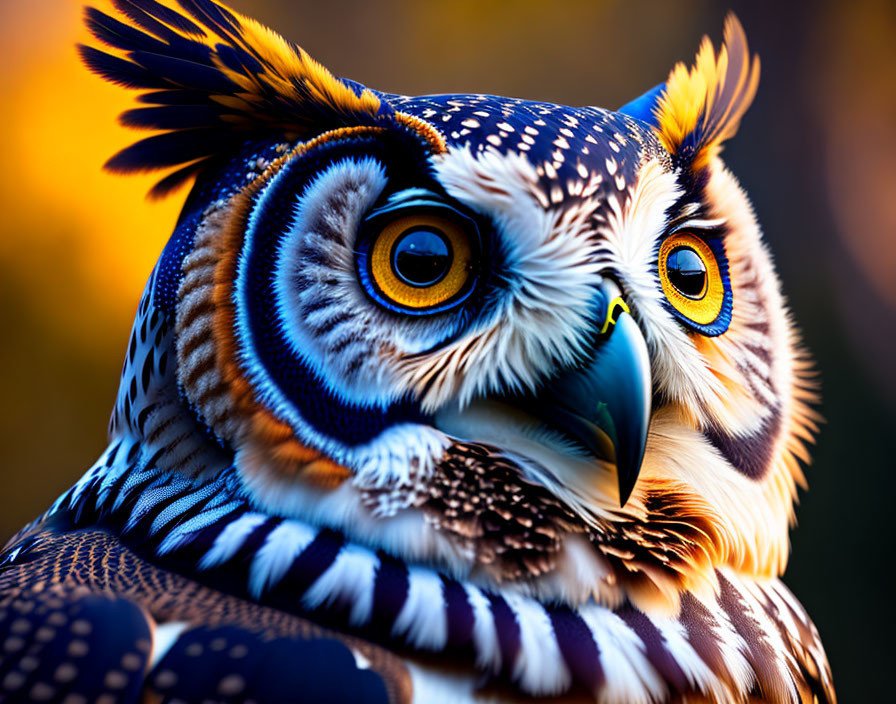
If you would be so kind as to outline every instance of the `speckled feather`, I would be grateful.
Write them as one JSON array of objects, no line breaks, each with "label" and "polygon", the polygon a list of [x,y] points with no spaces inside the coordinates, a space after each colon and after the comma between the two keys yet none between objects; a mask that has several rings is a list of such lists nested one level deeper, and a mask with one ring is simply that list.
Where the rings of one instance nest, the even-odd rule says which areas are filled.
[{"label": "speckled feather", "polygon": [[[393,655],[367,642],[330,631],[279,610],[264,607],[208,587],[144,561],[107,532],[95,528],[78,531],[61,531],[51,525],[35,527],[20,539],[28,547],[3,560],[0,570],[0,636],[5,644],[0,669],[0,701],[135,702],[154,696],[160,701],[198,701],[212,695],[216,701],[288,701],[302,691],[302,701],[344,702],[407,702],[410,684],[404,665]],[[162,631],[174,625],[179,636],[166,652]],[[305,663],[306,668],[293,668],[295,662]]]}]

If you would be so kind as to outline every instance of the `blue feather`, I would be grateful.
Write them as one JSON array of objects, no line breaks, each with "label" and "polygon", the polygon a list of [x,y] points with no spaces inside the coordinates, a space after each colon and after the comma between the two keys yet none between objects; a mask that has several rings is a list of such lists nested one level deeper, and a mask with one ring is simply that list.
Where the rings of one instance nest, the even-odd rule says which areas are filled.
[{"label": "blue feather", "polygon": [[[201,627],[185,630],[148,677],[150,685],[168,701],[204,701],[210,692],[217,692],[216,700],[231,702],[253,700],[263,702],[291,701],[341,703],[358,702],[386,704],[389,700],[385,685],[379,674],[371,669],[359,669],[349,647],[338,640],[299,633],[290,637],[275,637],[234,626]],[[156,674],[164,671],[176,675],[157,679]]]},{"label": "blue feather", "polygon": [[[136,701],[139,696],[151,641],[150,627],[144,611],[132,601],[107,594],[92,594],[49,588],[44,591],[23,591],[2,613],[0,620],[0,641],[9,645],[20,644],[19,650],[30,655],[35,665],[25,669],[23,657],[6,657],[0,660],[0,701],[14,702],[35,701],[38,695],[43,701],[68,702],[68,695],[79,695],[70,700],[98,701],[110,691],[109,682],[115,681],[115,701]],[[120,665],[126,653],[134,666],[125,669]]]},{"label": "blue feather", "polygon": [[179,36],[176,32],[154,18],[128,0],[112,0],[113,5],[123,14],[131,20],[138,26],[153,35],[161,39],[170,43],[177,40]]},{"label": "blue feather", "polygon": [[157,168],[163,168],[202,158],[217,153],[222,145],[222,136],[220,130],[213,128],[202,128],[152,136],[137,142],[119,152],[106,162],[105,167],[110,170],[123,173],[135,172]]},{"label": "blue feather", "polygon": [[[293,62],[301,51],[291,44],[293,54],[284,46],[279,46],[274,59],[265,53],[265,41],[244,34],[243,20],[217,4],[203,0],[179,0],[183,13],[162,5],[156,0],[111,0],[125,18],[119,20],[92,8],[85,11],[85,23],[96,38],[111,48],[110,53],[89,47],[79,48],[87,67],[110,81],[126,87],[154,91],[136,98],[142,103],[159,106],[151,110],[135,109],[122,116],[123,125],[139,128],[189,132],[183,135],[157,136],[138,143],[116,155],[106,165],[115,171],[139,171],[181,166],[185,167],[169,175],[153,189],[151,196],[166,193],[202,169],[202,165],[190,164],[198,159],[207,160],[238,152],[245,139],[263,135],[281,140],[286,132],[308,138],[331,128],[356,124],[372,124],[392,112],[371,93],[369,102],[353,101],[343,95],[332,101],[321,98],[341,80],[326,73],[319,76],[293,75]],[[248,77],[269,74],[288,79],[296,90],[281,96],[271,82],[256,81],[247,99],[246,88],[228,77],[232,72]],[[358,99],[363,96],[363,87],[346,81]],[[228,106],[216,99],[220,97],[238,98]]]},{"label": "blue feather", "polygon": [[200,105],[207,105],[214,106],[219,105],[201,92],[177,88],[150,92],[142,94],[137,97],[137,101],[145,104],[165,106]]},{"label": "blue feather", "polygon": [[219,121],[222,113],[221,108],[211,104],[200,105],[163,106],[131,109],[121,114],[119,118],[122,125],[127,127],[141,129],[178,130],[212,126]]},{"label": "blue feather", "polygon": [[157,89],[169,87],[168,81],[143,67],[126,60],[113,56],[89,46],[78,44],[77,49],[86,66],[93,72],[111,82],[127,88],[136,88]]},{"label": "blue feather", "polygon": [[162,199],[178,189],[204,168],[205,164],[201,162],[199,163],[192,163],[173,172],[163,178],[150,189],[148,196],[151,199]]},{"label": "blue feather", "polygon": [[239,35],[240,22],[227,9],[206,0],[178,0],[181,6],[194,17],[223,38],[228,39],[235,35]]},{"label": "blue feather", "polygon": [[217,44],[216,49],[221,60],[227,67],[234,71],[249,75],[263,72],[264,68],[258,60],[247,52],[239,48],[224,44]]},{"label": "blue feather", "polygon": [[167,44],[136,29],[91,7],[85,7],[85,23],[90,32],[99,40],[112,47],[124,50],[139,50],[159,52],[171,49]]},{"label": "blue feather", "polygon": [[123,0],[128,4],[141,10],[147,14],[164,23],[178,29],[185,34],[190,34],[198,36],[206,36],[205,31],[182,14],[162,5],[154,0]]},{"label": "blue feather", "polygon": [[141,51],[133,51],[128,55],[132,60],[152,73],[163,77],[175,85],[211,93],[228,94],[239,91],[239,87],[230,80],[216,68],[199,63],[170,56]]},{"label": "blue feather", "polygon": [[654,112],[659,100],[665,89],[665,83],[661,83],[637,98],[618,109],[617,112],[622,113],[639,120],[653,127],[658,125],[657,119]]}]

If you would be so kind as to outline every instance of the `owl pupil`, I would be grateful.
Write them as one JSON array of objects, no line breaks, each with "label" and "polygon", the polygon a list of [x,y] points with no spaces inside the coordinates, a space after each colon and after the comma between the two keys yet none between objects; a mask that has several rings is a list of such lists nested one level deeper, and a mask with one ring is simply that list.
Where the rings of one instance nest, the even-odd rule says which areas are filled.
[{"label": "owl pupil", "polygon": [[705,265],[702,259],[694,250],[687,247],[680,247],[673,250],[668,256],[666,266],[669,280],[676,289],[685,296],[692,298],[700,298],[704,292],[707,274]]},{"label": "owl pupil", "polygon": [[430,286],[439,282],[446,274],[450,268],[452,255],[450,245],[443,235],[436,230],[426,229],[414,229],[402,234],[395,243],[392,254],[392,266],[395,273],[405,284],[418,287]]}]

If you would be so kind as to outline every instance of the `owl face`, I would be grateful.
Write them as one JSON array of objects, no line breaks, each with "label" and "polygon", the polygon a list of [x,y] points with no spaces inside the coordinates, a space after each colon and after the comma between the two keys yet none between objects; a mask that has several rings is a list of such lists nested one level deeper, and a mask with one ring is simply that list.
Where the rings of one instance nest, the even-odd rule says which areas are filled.
[{"label": "owl face", "polygon": [[[467,422],[467,411],[496,403],[533,417],[522,424],[535,435],[582,457],[602,446],[601,460],[616,452],[607,434],[617,432],[609,415],[592,431],[549,419],[550,413],[575,412],[594,424],[585,397],[582,408],[567,409],[563,396],[597,393],[595,403],[614,404],[614,391],[601,398],[600,384],[631,384],[633,416],[619,419],[619,440],[634,428],[633,444],[643,444],[651,394],[648,354],[637,326],[626,323],[617,343],[609,343],[619,315],[629,316],[610,243],[596,231],[611,197],[620,204],[627,179],[634,181],[645,150],[663,158],[655,138],[633,120],[595,109],[574,111],[553,106],[464,96],[406,102],[404,108],[428,115],[439,105],[442,125],[455,120],[465,134],[436,155],[405,138],[362,129],[309,147],[305,143],[268,167],[223,219],[239,221],[230,276],[234,354],[265,408],[276,408],[304,443],[324,449],[328,458],[386,481],[407,480],[413,471],[426,476],[451,441],[447,428]],[[513,145],[503,153],[490,145],[509,129],[522,135],[534,121],[556,154],[529,154]],[[619,354],[621,378],[614,381],[595,360],[623,343],[632,355]],[[553,399],[551,412],[540,413],[536,407]],[[579,382],[596,388],[575,390]],[[637,466],[641,448],[632,449]]]},{"label": "owl face", "polygon": [[[410,97],[382,94],[332,76],[300,50],[214,3],[199,33],[172,26],[216,74],[194,75],[196,88],[169,79],[139,50],[130,54],[134,86],[156,90],[125,121],[169,131],[121,152],[109,165],[119,169],[186,164],[161,183],[161,191],[195,173],[198,181],[148,288],[148,306],[171,319],[176,395],[206,432],[206,444],[171,460],[172,468],[192,474],[232,462],[252,499],[267,510],[339,529],[356,540],[463,574],[569,600],[673,599],[678,588],[712,577],[707,563],[771,574],[782,569],[802,446],[812,427],[809,383],[769,258],[746,197],[717,155],[751,101],[759,73],[736,19],[729,22],[721,55],[705,43],[694,69],[677,66],[665,84],[617,112],[476,95]],[[85,61],[108,78],[123,68],[84,48]],[[197,91],[216,121],[173,100]]]}]

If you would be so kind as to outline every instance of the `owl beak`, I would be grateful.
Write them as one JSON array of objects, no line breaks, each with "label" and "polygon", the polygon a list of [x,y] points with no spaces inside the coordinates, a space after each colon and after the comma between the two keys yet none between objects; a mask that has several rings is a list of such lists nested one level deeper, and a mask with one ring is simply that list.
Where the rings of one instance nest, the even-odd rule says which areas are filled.
[{"label": "owl beak", "polygon": [[539,415],[581,442],[596,456],[614,462],[617,470],[620,505],[625,505],[637,482],[644,455],[651,413],[652,383],[648,350],[642,333],[616,290],[617,295],[610,297],[602,337],[597,343],[594,354],[585,366],[555,378],[539,396],[539,402],[546,404]]}]

